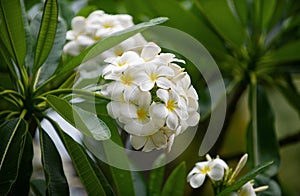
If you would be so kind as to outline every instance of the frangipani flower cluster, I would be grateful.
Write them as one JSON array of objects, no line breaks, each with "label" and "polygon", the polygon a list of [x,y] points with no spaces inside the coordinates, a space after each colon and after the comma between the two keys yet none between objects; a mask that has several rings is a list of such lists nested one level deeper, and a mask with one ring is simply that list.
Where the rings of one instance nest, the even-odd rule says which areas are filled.
[{"label": "frangipani flower cluster", "polygon": [[161,48],[154,43],[148,42],[140,51],[142,52],[130,51],[124,52],[121,56],[109,58],[105,60],[108,64],[103,71],[103,75],[104,79],[112,81],[103,86],[101,93],[112,100],[107,107],[109,113],[130,136],[131,145],[136,149],[141,149],[144,151],[150,151],[154,149],[168,148],[170,150],[175,137],[183,132],[190,126],[194,126],[198,123],[200,116],[198,112],[198,97],[194,88],[191,84],[191,80],[188,74],[176,63],[184,61],[175,58],[175,55],[170,53],[161,53]]},{"label": "frangipani flower cluster", "polygon": [[[73,18],[71,23],[72,29],[67,32],[66,39],[70,41],[65,45],[63,49],[65,53],[73,56],[77,56],[85,49],[89,46],[93,44],[97,41],[114,33],[125,29],[134,25],[132,21],[131,15],[123,14],[112,15],[104,13],[101,9],[93,12],[86,18],[81,16],[77,16]],[[142,46],[146,43],[145,39],[139,34],[138,34],[121,43],[115,47],[105,52],[100,55],[103,59],[110,57],[117,56],[121,55],[124,51]]]},{"label": "frangipani flower cluster", "polygon": [[[217,194],[223,189],[230,185],[234,182],[236,178],[247,162],[248,156],[246,153],[240,160],[236,167],[232,173],[232,168],[229,168],[225,161],[224,161],[218,157],[216,159],[212,159],[208,154],[206,157],[207,161],[200,162],[196,163],[194,168],[190,171],[187,177],[187,180],[190,184],[192,188],[198,188],[203,184],[207,175],[211,180]],[[268,186],[264,186],[253,188],[254,180],[251,180],[243,185],[237,192],[232,192],[229,196],[255,196],[257,191],[258,192],[268,189]]]}]

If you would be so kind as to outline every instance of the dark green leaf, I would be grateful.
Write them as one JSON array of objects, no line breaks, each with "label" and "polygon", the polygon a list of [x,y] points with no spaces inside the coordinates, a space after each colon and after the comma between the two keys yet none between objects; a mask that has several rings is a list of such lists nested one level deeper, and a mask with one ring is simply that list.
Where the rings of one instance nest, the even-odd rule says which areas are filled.
[{"label": "dark green leaf", "polygon": [[210,23],[215,29],[222,37],[225,40],[232,46],[236,47],[238,50],[240,47],[244,42],[245,41],[246,29],[244,29],[233,13],[229,6],[228,2],[223,0],[217,0],[213,1],[209,0],[197,0],[196,3],[200,10]]},{"label": "dark green leaf", "polygon": [[36,196],[46,196],[46,182],[43,180],[39,179],[35,179],[30,182],[31,188],[31,189]]},{"label": "dark green leaf", "polygon": [[261,17],[262,23],[263,28],[267,29],[269,26],[270,21],[273,15],[276,8],[277,2],[277,0],[263,0],[265,1],[260,1],[262,4],[262,9],[261,13],[262,19]]},{"label": "dark green leaf", "polygon": [[255,182],[254,186],[255,188],[257,187],[264,186],[268,186],[268,189],[262,192],[258,192],[257,195],[260,196],[280,196],[282,195],[280,186],[279,185],[277,182],[271,179],[269,178],[271,177],[261,174],[255,177]]},{"label": "dark green leaf", "polygon": [[23,16],[22,11],[22,7],[20,1],[21,0],[1,0],[0,3],[0,37],[4,43],[14,61],[15,61],[18,67],[22,67],[24,66],[26,51],[26,36],[24,26]]},{"label": "dark green leaf", "polygon": [[41,70],[39,78],[39,84],[40,84],[50,78],[59,64],[61,58],[63,47],[65,43],[66,37],[66,25],[63,19],[59,17],[56,31],[56,34],[51,52],[49,53],[48,57],[42,67]]},{"label": "dark green leaf", "polygon": [[51,119],[48,118],[52,125],[55,129],[61,139],[69,154],[71,158],[76,171],[88,195],[106,195],[103,187],[92,165],[91,166],[91,161],[89,157],[86,153],[83,147],[72,139],[68,134],[64,133],[56,122]]},{"label": "dark green leaf", "polygon": [[273,162],[271,161],[259,165],[240,178],[233,183],[233,184],[226,188],[220,193],[216,196],[226,196],[233,192],[234,192],[240,189],[244,184],[253,179],[259,174],[263,172],[265,170],[270,166],[271,166]]},{"label": "dark green leaf", "polygon": [[47,100],[50,106],[58,113],[67,121],[76,128],[84,134],[97,140],[104,140],[110,138],[110,132],[108,128],[103,121],[102,121],[95,115],[91,113],[87,112],[83,110],[78,107],[73,106],[66,101],[65,100],[58,97],[52,95],[48,95]]},{"label": "dark green leaf", "polygon": [[238,0],[240,1],[233,0],[228,1],[231,2],[233,5],[240,21],[241,23],[244,27],[247,27],[248,23],[248,14],[247,1],[245,0]]},{"label": "dark green leaf", "polygon": [[44,7],[44,9],[40,28],[38,38],[35,54],[34,65],[34,74],[44,62],[47,58],[52,48],[54,41],[56,33],[57,24],[58,16],[58,11],[57,0],[46,0]]},{"label": "dark green leaf", "polygon": [[[112,134],[110,140],[100,141],[96,141],[90,138],[85,137],[83,140],[84,143],[91,153],[93,153],[97,158],[101,159],[105,158],[108,162],[112,162],[118,164],[120,164],[119,168],[115,167],[110,167],[111,174],[117,190],[118,195],[135,195],[134,186],[132,180],[133,179],[130,171],[128,170],[118,169],[125,167],[129,169],[130,165],[128,158],[126,154],[125,149],[122,148],[123,144],[122,142],[115,123],[110,117],[102,115],[101,118],[106,124],[109,128]],[[116,145],[119,145],[117,149]]]},{"label": "dark green leaf", "polygon": [[169,195],[176,196],[181,196],[185,193],[184,192],[186,181],[186,166],[185,162],[183,162],[179,164],[170,175],[165,184],[162,191],[162,196],[171,196]]},{"label": "dark green leaf", "polygon": [[24,145],[24,138],[26,133],[28,129],[28,125],[24,120],[20,118],[21,119],[13,119],[6,121],[0,125],[0,152],[1,156],[0,163],[0,195],[6,195],[17,178],[20,164],[22,158],[22,154]]},{"label": "dark green leaf", "polygon": [[265,173],[270,176],[274,176],[277,172],[279,167],[280,162],[280,158],[278,144],[274,126],[274,116],[273,112],[266,95],[265,90],[261,86],[257,85],[252,85],[249,95],[249,105],[251,116],[251,120],[249,123],[247,135],[247,151],[249,155],[250,164],[253,167],[264,162],[272,160],[275,162]]},{"label": "dark green leaf", "polygon": [[164,18],[155,18],[157,19],[153,19],[148,22],[138,24],[125,30],[120,31],[100,40],[90,47],[88,48],[79,55],[73,58],[65,65],[59,68],[58,71],[59,73],[64,74],[64,72],[72,70],[81,64],[97,56],[103,52],[107,50],[121,42],[142,31],[151,26],[159,24],[166,21],[168,19]]},{"label": "dark green leaf", "polygon": [[[189,34],[197,39],[209,49],[213,54],[222,56],[227,51],[223,44],[221,39],[207,26],[206,22],[201,18],[197,17],[190,11],[183,8],[178,2],[171,0],[163,0],[165,1],[157,0],[146,1],[134,0],[126,0],[126,7],[130,9],[130,14],[137,16],[146,14],[149,17],[159,16],[159,15],[168,17],[169,21],[165,24],[168,26],[173,27],[177,29],[185,32]],[[142,17],[145,18],[145,16]]]},{"label": "dark green leaf", "polygon": [[54,143],[48,135],[43,129],[40,129],[40,139],[41,153],[44,172],[45,174],[47,190],[46,190],[48,194],[46,195],[69,195],[69,188],[67,180],[64,174],[63,166],[62,165],[62,161],[58,151],[56,148]]},{"label": "dark green leaf", "polygon": [[167,155],[163,154],[160,156],[154,161],[153,166],[154,169],[152,169],[150,174],[148,188],[148,192],[149,196],[159,196],[161,192],[162,184],[163,184],[165,167],[164,164],[166,161],[166,156]]},{"label": "dark green leaf", "polygon": [[300,60],[300,56],[298,51],[300,51],[300,40],[298,40],[291,43],[288,43],[282,46],[276,50],[272,51],[267,54],[262,58],[260,63],[263,65],[263,64],[274,65],[281,65],[288,62],[294,61],[298,61]]},{"label": "dark green leaf", "polygon": [[31,136],[29,132],[27,132],[26,139],[24,137],[24,146],[22,154],[22,158],[20,164],[18,175],[16,182],[14,183],[10,192],[11,195],[25,195],[29,194],[30,183],[30,179],[32,174],[33,168],[32,162],[33,156],[33,149],[32,140]]}]

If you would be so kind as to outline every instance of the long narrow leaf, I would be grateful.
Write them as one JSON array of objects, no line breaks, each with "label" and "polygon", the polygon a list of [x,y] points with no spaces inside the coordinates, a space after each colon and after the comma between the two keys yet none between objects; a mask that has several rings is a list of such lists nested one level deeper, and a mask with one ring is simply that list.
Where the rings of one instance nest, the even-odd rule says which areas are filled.
[{"label": "long narrow leaf", "polygon": [[0,36],[2,40],[6,46],[11,56],[18,66],[20,67],[24,66],[26,51],[26,34],[25,34],[22,11],[20,0],[1,0],[0,3],[0,23],[1,21],[0,30]]},{"label": "long narrow leaf", "polygon": [[160,155],[154,162],[152,167],[156,169],[152,169],[150,175],[149,179],[148,190],[149,196],[159,196],[161,192],[162,184],[163,184],[164,176],[165,166],[160,166],[163,165],[165,163],[166,159],[166,158],[165,154]]},{"label": "long narrow leaf", "polygon": [[44,9],[41,23],[38,38],[35,54],[34,65],[34,72],[37,71],[47,58],[52,48],[54,41],[55,38],[58,18],[58,11],[57,0],[46,0]]},{"label": "long narrow leaf", "polygon": [[165,184],[162,191],[161,195],[164,196],[170,196],[168,195],[177,196],[182,196],[184,193],[184,191],[186,183],[186,167],[185,162],[182,162],[182,163],[178,165],[170,175]]},{"label": "long narrow leaf", "polygon": [[46,179],[47,190],[46,190],[48,194],[46,195],[69,195],[69,188],[67,180],[64,174],[63,166],[62,165],[62,161],[58,151],[56,148],[54,143],[48,135],[43,129],[40,129],[40,139],[41,153],[43,166]]},{"label": "long narrow leaf", "polygon": [[48,119],[58,134],[67,150],[71,158],[76,171],[85,189],[89,196],[90,195],[106,195],[102,185],[97,176],[89,159],[90,159],[81,145],[74,141],[70,136],[63,132],[57,123],[51,119],[48,118]]},{"label": "long narrow leaf", "polygon": [[274,115],[271,108],[269,103],[264,89],[260,86],[254,84],[251,88],[249,96],[249,103],[251,115],[251,120],[249,123],[247,135],[247,150],[249,154],[249,158],[252,168],[264,162],[272,160],[275,162],[266,172],[269,176],[274,176],[277,172],[279,167],[280,161],[278,143],[275,131],[274,124]]},{"label": "long narrow leaf", "polygon": [[47,100],[50,106],[58,113],[67,121],[76,128],[84,134],[97,140],[104,140],[109,138],[110,134],[109,130],[103,122],[94,115],[92,113],[86,112],[77,107],[77,108],[73,107],[66,101],[58,97],[52,95],[48,95]]},{"label": "long narrow leaf", "polygon": [[[103,154],[108,162],[119,163],[121,167],[125,167],[130,168],[130,164],[128,158],[126,154],[125,149],[120,148],[116,148],[116,145],[123,146],[121,139],[116,126],[113,120],[107,116],[101,116],[101,118],[106,124],[110,129],[112,135],[110,140],[100,141],[96,141],[90,138],[83,138],[83,141],[91,153],[92,152],[99,159],[103,158]],[[134,185],[133,185],[131,172],[127,170],[120,169],[116,167],[110,167],[110,171],[118,193],[118,195],[135,195]]]},{"label": "long narrow leaf", "polygon": [[271,161],[259,165],[240,178],[231,185],[225,189],[220,193],[216,196],[225,196],[230,195],[230,193],[237,191],[239,188],[249,181],[253,179],[259,174],[265,170],[272,165],[273,162]]},{"label": "long narrow leaf", "polygon": [[32,174],[33,168],[32,162],[33,156],[33,151],[32,138],[29,132],[27,132],[26,137],[23,143],[22,154],[20,154],[22,157],[18,173],[18,176],[10,191],[11,196],[12,195],[25,195],[29,194],[30,183],[30,179]]},{"label": "long narrow leaf", "polygon": [[24,120],[20,118],[21,119],[13,119],[6,121],[0,125],[0,140],[1,138],[0,147],[0,153],[1,157],[0,162],[0,195],[6,195],[11,188],[12,184],[16,181],[19,167],[22,156],[23,145],[25,133],[26,133],[28,128],[27,124]]}]

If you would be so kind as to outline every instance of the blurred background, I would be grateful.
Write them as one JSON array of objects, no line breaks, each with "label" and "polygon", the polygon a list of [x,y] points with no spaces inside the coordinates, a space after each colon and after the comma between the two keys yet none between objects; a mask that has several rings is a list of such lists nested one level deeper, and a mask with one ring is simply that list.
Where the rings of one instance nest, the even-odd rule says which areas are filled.
[{"label": "blurred background", "polygon": [[[195,38],[206,47],[213,57],[221,70],[227,89],[227,113],[222,132],[216,144],[210,152],[212,157],[219,155],[233,167],[242,155],[247,152],[251,155],[249,144],[253,139],[248,135],[250,122],[256,117],[262,125],[258,131],[263,132],[259,143],[261,149],[265,149],[275,160],[277,166],[275,174],[270,176],[275,185],[272,186],[272,190],[260,195],[287,195],[296,196],[300,195],[300,110],[300,4],[298,0],[179,0],[150,0],[146,1],[134,0],[59,0],[60,15],[70,30],[72,18],[77,15],[86,16],[91,12],[99,9],[112,14],[131,14],[136,24],[162,15],[170,19],[164,25],[175,28],[187,33]],[[198,156],[198,151],[209,121],[211,103],[206,83],[199,72],[189,60],[185,59],[187,63],[184,67],[191,76],[193,84],[199,94],[200,112],[202,117],[196,136],[186,151],[175,160],[166,166],[166,176],[182,161],[186,162],[188,171],[192,169],[195,163],[205,159]],[[257,106],[258,115],[253,114],[251,103],[253,83],[259,89],[263,89],[262,95],[266,97],[267,103]],[[37,12],[41,10],[43,5],[39,0],[24,1],[30,21]],[[185,195],[212,195],[212,189],[207,181],[204,187],[194,190],[187,185]],[[69,178],[74,180],[74,194],[83,195],[80,182],[76,180],[74,172],[71,168]],[[276,187],[281,187],[281,193],[277,191]],[[36,164],[36,172],[40,168]],[[179,58],[185,58],[179,54]],[[248,168],[252,167],[250,162]],[[144,176],[147,178],[147,171]]]}]

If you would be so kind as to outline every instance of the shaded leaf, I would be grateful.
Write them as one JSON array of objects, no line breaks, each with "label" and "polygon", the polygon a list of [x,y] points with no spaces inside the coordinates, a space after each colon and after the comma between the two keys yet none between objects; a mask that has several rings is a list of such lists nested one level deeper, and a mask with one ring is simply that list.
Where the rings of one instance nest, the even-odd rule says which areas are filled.
[{"label": "shaded leaf", "polygon": [[44,172],[46,180],[46,189],[47,195],[69,195],[69,188],[67,180],[65,176],[62,164],[62,161],[58,151],[56,148],[54,143],[48,135],[43,129],[40,129],[40,139],[41,153]]},{"label": "shaded leaf", "polygon": [[86,153],[83,147],[72,139],[68,134],[64,133],[56,122],[49,118],[48,119],[56,131],[67,150],[71,158],[76,171],[88,195],[106,195],[102,185],[96,174],[89,157]]},{"label": "shaded leaf", "polygon": [[23,16],[22,12],[22,8],[21,4],[19,0],[1,0],[0,3],[0,24],[1,22],[0,29],[0,37],[4,43],[10,54],[10,55],[16,63],[18,67],[22,67],[24,66],[26,51],[26,36],[24,26]]},{"label": "shaded leaf", "polygon": [[161,196],[168,196],[170,195],[175,196],[181,196],[185,193],[184,192],[186,181],[186,166],[185,162],[183,162],[179,164],[170,175],[165,184],[162,190]]},{"label": "shaded leaf", "polygon": [[251,120],[249,123],[247,133],[247,151],[249,155],[249,159],[252,167],[267,161],[273,160],[274,163],[265,173],[270,176],[274,176],[277,172],[279,167],[280,162],[280,158],[278,144],[274,126],[275,121],[273,112],[268,100],[264,89],[260,86],[254,84],[251,88],[249,95],[249,105],[251,116]]},{"label": "shaded leaf", "polygon": [[30,182],[31,188],[31,189],[36,196],[46,196],[46,184],[45,180],[37,179],[35,179]]},{"label": "shaded leaf", "polygon": [[34,70],[34,74],[44,62],[47,58],[52,48],[54,41],[56,33],[57,24],[58,16],[58,11],[57,0],[46,0],[45,4],[39,32],[37,44],[35,52],[34,65],[33,72]]},{"label": "shaded leaf", "polygon": [[215,28],[219,35],[221,35],[223,39],[233,46],[239,49],[240,46],[244,43],[245,35],[246,31],[245,30],[234,15],[231,10],[229,6],[227,1],[221,0],[217,0],[213,1],[209,0],[197,0],[196,3],[200,10],[214,28]]},{"label": "shaded leaf", "polygon": [[20,164],[22,158],[22,154],[24,145],[24,137],[28,129],[28,125],[24,120],[20,118],[21,119],[13,119],[6,121],[0,125],[0,136],[1,140],[0,145],[0,153],[1,157],[0,162],[0,195],[6,195],[11,188],[12,184],[16,181]]},{"label": "shaded leaf", "polygon": [[148,188],[148,192],[149,196],[159,196],[161,192],[162,184],[163,184],[165,167],[164,164],[166,161],[166,156],[167,155],[163,154],[160,156],[154,161],[153,165],[154,166],[152,167],[156,169],[152,169],[150,174]]},{"label": "shaded leaf", "polygon": [[279,185],[275,180],[270,179],[270,178],[271,177],[261,174],[257,176],[256,175],[255,180],[254,187],[267,186],[268,186],[268,189],[262,192],[258,192],[257,195],[260,196],[280,196],[282,195],[280,186]]},{"label": "shaded leaf", "polygon": [[104,140],[110,138],[110,132],[108,128],[103,121],[102,121],[95,115],[91,113],[87,112],[83,110],[78,107],[74,107],[65,100],[58,97],[52,95],[48,95],[47,100],[50,106],[58,113],[68,122],[73,126],[84,134],[97,140]]},{"label": "shaded leaf", "polygon": [[33,168],[32,162],[33,156],[33,151],[32,138],[29,132],[27,132],[26,137],[25,139],[24,137],[24,147],[22,150],[22,158],[21,160],[17,178],[11,189],[10,194],[13,195],[25,195],[29,194],[30,183],[30,179],[32,174]]},{"label": "shaded leaf", "polygon": [[[109,162],[118,163],[120,168],[130,168],[130,164],[126,153],[122,142],[117,128],[114,120],[104,114],[102,117],[101,115],[101,120],[104,121],[109,128],[111,132],[111,136],[110,140],[98,141],[85,137],[83,138],[83,142],[91,153],[101,160],[104,159]],[[118,195],[135,195],[134,187],[132,179],[133,179],[132,175],[130,170],[126,170],[120,169],[116,167],[109,167],[114,184],[115,184]],[[115,146],[118,145],[118,148]]]},{"label": "shaded leaf", "polygon": [[248,173],[241,177],[237,180],[231,185],[226,188],[220,193],[216,196],[226,196],[233,192],[234,192],[240,189],[244,184],[253,179],[259,174],[263,172],[265,170],[274,163],[271,161],[259,165],[253,169],[248,172]]}]

